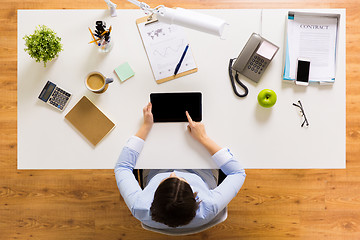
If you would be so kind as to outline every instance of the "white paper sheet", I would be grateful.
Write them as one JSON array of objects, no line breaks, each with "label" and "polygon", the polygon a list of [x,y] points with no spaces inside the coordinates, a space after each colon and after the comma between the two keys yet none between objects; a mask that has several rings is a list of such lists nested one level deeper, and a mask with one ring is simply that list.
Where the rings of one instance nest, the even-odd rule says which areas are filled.
[{"label": "white paper sheet", "polygon": [[326,81],[335,78],[335,66],[336,46],[337,24],[337,18],[318,16],[300,16],[295,14],[294,21],[288,21],[289,27],[288,37],[290,64],[290,77],[295,79],[296,70],[296,62],[299,57],[310,59],[311,62],[309,79],[313,81]]},{"label": "white paper sheet", "polygon": [[[189,43],[181,26],[171,25],[158,21],[157,22],[145,25],[146,22],[139,24],[139,29],[148,57],[155,79],[156,80],[162,79],[174,75],[175,68],[179,62],[187,44]],[[196,68],[195,60],[194,60],[191,49],[191,45],[189,45],[189,49],[187,51],[178,73],[181,73]]]}]

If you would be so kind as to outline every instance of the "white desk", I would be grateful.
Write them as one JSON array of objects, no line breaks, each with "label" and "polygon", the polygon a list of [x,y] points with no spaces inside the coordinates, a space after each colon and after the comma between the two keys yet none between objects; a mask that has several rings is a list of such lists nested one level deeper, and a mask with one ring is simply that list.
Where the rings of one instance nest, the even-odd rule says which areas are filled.
[{"label": "white desk", "polygon": [[[260,32],[260,10],[198,10],[225,19],[229,24],[225,41],[211,35],[186,29],[199,70],[198,72],[175,80],[158,85],[154,79],[134,20],[144,15],[140,10],[118,10],[118,17],[110,18],[108,10],[46,10],[42,11],[18,10],[18,169],[108,169],[113,168],[123,146],[131,135],[135,134],[142,121],[142,107],[148,103],[150,92],[191,91],[201,91],[203,95],[203,119],[209,135],[222,146],[228,146],[246,168],[344,168],[346,162],[345,117],[345,10],[317,10],[319,11],[341,13],[341,17],[336,81],[333,86],[318,86],[300,87],[281,82],[282,73],[283,49],[286,10],[263,10],[262,35],[281,47],[259,84],[254,84],[242,77],[249,88],[249,95],[243,99],[237,98],[233,93],[227,71],[229,58],[237,57],[252,32]],[[207,152],[186,133],[186,123],[160,123],[154,125],[137,164],[137,168],[215,168]],[[115,129],[95,147],[89,143],[65,121],[64,117],[83,95],[92,100],[116,125]],[[64,50],[55,61],[49,63],[45,69],[41,63],[37,63],[24,52],[24,35],[32,33],[38,24],[44,24],[53,29],[62,39]],[[72,93],[73,97],[67,109],[62,113],[36,99],[48,79]],[[96,20],[103,20],[113,27],[112,36],[115,45],[110,53],[99,53],[93,44],[88,44],[91,39],[88,28],[93,28]],[[87,72],[98,70],[107,76],[114,77],[115,81],[104,94],[97,95],[86,90],[83,82]],[[257,93],[266,87],[272,89],[278,94],[278,101],[272,109],[264,109],[257,104]],[[135,76],[121,84],[112,70],[126,60],[135,72]],[[301,119],[296,108],[291,104],[300,99],[303,103],[310,125],[308,129],[300,127]]]}]

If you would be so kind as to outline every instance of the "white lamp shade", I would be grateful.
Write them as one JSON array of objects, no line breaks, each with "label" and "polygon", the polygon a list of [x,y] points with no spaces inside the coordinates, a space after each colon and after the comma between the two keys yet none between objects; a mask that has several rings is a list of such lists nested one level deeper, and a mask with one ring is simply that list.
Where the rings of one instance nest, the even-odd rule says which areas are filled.
[{"label": "white lamp shade", "polygon": [[157,19],[160,21],[165,22],[169,24],[174,24],[215,35],[220,36],[221,38],[225,25],[227,24],[224,20],[211,16],[199,13],[195,11],[187,10],[182,8],[178,8],[174,9],[173,8],[161,7],[156,14]]}]

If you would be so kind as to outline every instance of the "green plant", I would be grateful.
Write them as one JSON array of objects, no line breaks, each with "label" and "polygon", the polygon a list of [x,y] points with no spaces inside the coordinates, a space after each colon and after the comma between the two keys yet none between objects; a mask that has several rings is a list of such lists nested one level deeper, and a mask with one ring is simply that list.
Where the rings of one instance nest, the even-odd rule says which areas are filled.
[{"label": "green plant", "polygon": [[58,56],[59,52],[63,50],[60,37],[56,36],[56,33],[52,30],[44,25],[39,25],[35,31],[32,35],[25,35],[24,39],[26,48],[24,50],[29,54],[31,58],[33,58],[38,62],[43,62],[45,68],[47,62]]}]

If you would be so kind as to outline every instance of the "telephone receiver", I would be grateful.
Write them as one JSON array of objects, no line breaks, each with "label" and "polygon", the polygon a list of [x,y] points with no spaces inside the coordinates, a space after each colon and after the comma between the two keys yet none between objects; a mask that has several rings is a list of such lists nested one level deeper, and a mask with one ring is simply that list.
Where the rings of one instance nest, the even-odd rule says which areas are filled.
[{"label": "telephone receiver", "polygon": [[[230,59],[229,66],[229,75],[232,85],[235,94],[240,97],[244,97],[248,94],[248,90],[246,86],[239,80],[238,73],[243,75],[253,81],[258,83],[264,72],[277,52],[279,47],[259,35],[260,34],[253,33],[247,42],[239,55],[236,59],[235,63],[233,64],[234,59]],[[239,94],[236,88],[233,76],[233,71],[235,71],[235,79],[238,84],[244,89],[244,94]]]}]

